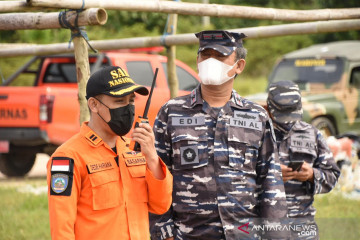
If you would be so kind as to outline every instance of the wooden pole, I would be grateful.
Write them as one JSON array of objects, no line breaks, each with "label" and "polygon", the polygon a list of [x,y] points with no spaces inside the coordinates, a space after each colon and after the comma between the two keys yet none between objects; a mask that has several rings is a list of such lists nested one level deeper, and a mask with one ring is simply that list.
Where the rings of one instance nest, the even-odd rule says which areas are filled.
[{"label": "wooden pole", "polygon": [[[79,36],[73,38],[75,58],[76,64],[76,69],[78,88],[78,99],[80,107],[80,126],[84,121],[88,121],[90,117],[89,111],[86,98],[86,85],[88,80],[90,76],[90,68],[88,58],[88,47],[86,42],[84,38]],[[76,30],[72,30],[72,34],[77,34],[80,33]]]},{"label": "wooden pole", "polygon": [[[185,15],[220,17],[242,18],[253,19],[264,19],[290,21],[310,21],[325,20],[348,19],[360,18],[360,8],[338,9],[299,10],[251,7],[228,5],[192,3],[184,2],[160,1],[144,1],[124,0],[120,1],[108,0],[85,0],[85,8],[93,8],[95,7],[104,8],[108,10],[116,10],[137,11],[150,12],[173,13]],[[59,1],[47,0],[27,0],[28,4],[35,7],[50,7],[74,9],[81,9],[83,2],[82,0],[63,0]]]},{"label": "wooden pole", "polygon": [[[281,25],[267,26],[236,29],[231,29],[227,31],[244,32],[248,37],[245,39],[252,39],[274,37],[278,36],[295,35],[310,34],[330,32],[341,32],[360,29],[360,20],[335,20],[333,21],[323,21],[304,23],[285,24]],[[168,36],[162,38],[161,36],[155,37],[143,37],[122,39],[106,40],[90,41],[91,45],[98,50],[103,50],[124,49],[157,46],[167,45],[165,46],[177,45],[198,44],[198,40],[193,33]],[[68,48],[68,43],[59,43],[55,44],[36,45],[27,47],[16,47],[2,49],[0,43],[0,57],[10,57],[34,55],[42,55],[64,53],[69,53],[73,52],[73,47]],[[9,47],[9,43],[5,45]]]},{"label": "wooden pole", "polygon": [[[35,29],[49,29],[62,28],[59,22],[59,14],[61,14],[57,12],[49,13],[14,13],[0,14],[0,30],[12,30]],[[95,8],[91,8],[79,13],[78,19],[78,26],[93,25],[102,25],[106,23],[107,19],[107,12],[103,9]],[[68,11],[64,12],[66,21],[73,26],[75,25],[75,21],[77,14],[75,11]]]},{"label": "wooden pole", "polygon": [[[170,91],[170,98],[174,98],[178,96],[178,91],[179,85],[177,76],[175,60],[176,58],[176,46],[174,45],[170,45],[172,46],[167,46],[166,51],[167,49],[167,65],[168,83]],[[166,33],[170,35],[174,35],[176,34],[177,24],[177,14],[169,14],[168,19]]]},{"label": "wooden pole", "polygon": [[6,49],[17,48],[30,47],[37,46],[37,44],[23,43],[0,43],[0,49]]},{"label": "wooden pole", "polygon": [[[42,10],[45,8],[37,7],[33,7],[29,5],[26,1],[0,1],[0,13],[11,12],[18,12],[37,11]],[[46,9],[49,10],[49,8]],[[58,10],[57,8],[56,10]]]},{"label": "wooden pole", "polygon": [[[208,27],[210,24],[210,17],[208,16],[202,16],[202,26],[204,27]],[[202,0],[202,3],[205,4],[209,4],[209,0]]]}]

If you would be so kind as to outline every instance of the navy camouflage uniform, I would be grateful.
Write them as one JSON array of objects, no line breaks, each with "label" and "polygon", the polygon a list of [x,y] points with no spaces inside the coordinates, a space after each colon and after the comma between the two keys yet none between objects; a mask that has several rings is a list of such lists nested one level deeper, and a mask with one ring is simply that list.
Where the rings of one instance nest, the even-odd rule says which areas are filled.
[{"label": "navy camouflage uniform", "polygon": [[311,226],[310,230],[314,230],[314,225],[316,228],[316,233],[309,236],[303,235],[298,232],[293,232],[293,239],[318,239],[318,230],[314,218],[316,211],[312,204],[313,204],[315,194],[326,193],[333,189],[341,172],[337,166],[333,157],[332,153],[328,147],[324,138],[319,130],[313,126],[305,122],[301,121],[302,115],[302,108],[300,91],[297,85],[288,81],[281,81],[270,85],[268,99],[268,109],[273,119],[274,123],[279,155],[279,159],[282,164],[287,166],[290,162],[299,159],[303,160],[313,167],[314,177],[314,184],[309,181],[302,182],[295,179],[289,180],[284,183],[285,187],[288,209],[288,216],[293,224],[301,224]]},{"label": "navy camouflage uniform", "polygon": [[151,234],[152,240],[163,239],[174,236],[174,239],[204,239],[208,240],[233,239],[260,239],[260,233],[254,233],[247,229],[250,234],[245,233],[237,228],[248,222],[252,222],[251,218],[264,218],[277,219],[286,217],[287,208],[283,183],[273,132],[272,124],[266,111],[260,106],[241,97],[233,90],[231,98],[223,108],[212,108],[201,98],[201,89],[199,85],[191,94],[173,99],[164,105],[160,110],[155,121],[154,130],[158,153],[172,173],[174,178],[173,199],[172,207],[165,215],[150,215]]}]

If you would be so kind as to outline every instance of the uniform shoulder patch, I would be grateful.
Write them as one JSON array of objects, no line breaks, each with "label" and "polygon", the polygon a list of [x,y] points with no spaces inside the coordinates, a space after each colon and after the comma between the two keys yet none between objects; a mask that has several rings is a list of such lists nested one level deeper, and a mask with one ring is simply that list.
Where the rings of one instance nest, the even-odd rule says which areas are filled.
[{"label": "uniform shoulder patch", "polygon": [[73,174],[74,162],[72,158],[64,157],[52,157],[51,162],[52,160],[51,167],[50,192],[50,195],[69,196],[71,195],[73,178]]},{"label": "uniform shoulder patch", "polygon": [[73,166],[74,162],[72,158],[64,157],[52,157],[51,172],[59,172],[72,173],[73,171]]},{"label": "uniform shoulder patch", "polygon": [[58,194],[64,192],[67,188],[69,181],[69,176],[65,174],[53,174],[51,177],[51,187],[54,192]]},{"label": "uniform shoulder patch", "polygon": [[96,146],[98,144],[103,140],[92,131],[89,131],[85,136],[85,138],[89,141],[94,145]]}]

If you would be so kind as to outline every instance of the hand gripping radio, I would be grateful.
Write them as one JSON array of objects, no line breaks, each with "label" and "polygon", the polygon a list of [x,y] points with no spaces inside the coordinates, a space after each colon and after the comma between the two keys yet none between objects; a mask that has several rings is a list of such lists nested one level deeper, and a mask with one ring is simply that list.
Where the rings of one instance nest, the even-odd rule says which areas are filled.
[{"label": "hand gripping radio", "polygon": [[[151,99],[157,76],[159,68],[156,68],[151,88],[148,99],[147,100],[144,111],[143,116],[139,116],[135,123],[135,128],[139,127],[139,123],[148,123],[148,119],[147,117],[151,101]],[[139,143],[131,140],[129,148],[134,151],[141,151],[141,148]]]}]

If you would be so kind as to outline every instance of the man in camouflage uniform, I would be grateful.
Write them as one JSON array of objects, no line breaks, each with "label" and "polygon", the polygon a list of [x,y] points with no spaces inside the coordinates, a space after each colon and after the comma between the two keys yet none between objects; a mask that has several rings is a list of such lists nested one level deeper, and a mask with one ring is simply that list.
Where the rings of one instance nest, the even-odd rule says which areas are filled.
[{"label": "man in camouflage uniform", "polygon": [[166,103],[160,110],[155,122],[154,129],[158,154],[168,166],[174,177],[173,202],[171,209],[164,215],[151,215],[151,240],[166,239],[202,239],[211,240],[259,239],[261,233],[252,231],[251,226],[257,218],[277,219],[286,217],[287,209],[284,189],[271,122],[266,111],[260,106],[241,97],[233,88],[234,78],[244,70],[246,51],[242,44],[243,34],[220,31],[204,31],[196,34],[200,42],[197,60],[201,84],[188,95],[176,98]]},{"label": "man in camouflage uniform", "polygon": [[[288,81],[280,81],[270,85],[267,103],[269,112],[272,119],[273,119],[283,178],[285,184],[285,188],[288,208],[288,216],[292,226],[297,225],[302,225],[292,232],[292,239],[319,239],[317,226],[314,221],[315,209],[312,205],[315,194],[326,193],[330,191],[335,185],[339,176],[340,172],[327,145],[325,140],[320,131],[308,123],[301,121],[302,117],[302,112],[301,95],[298,86],[292,82]],[[296,167],[296,162],[303,162],[300,167]],[[289,167],[293,164],[293,168]],[[309,232],[301,232],[305,230]]]}]

